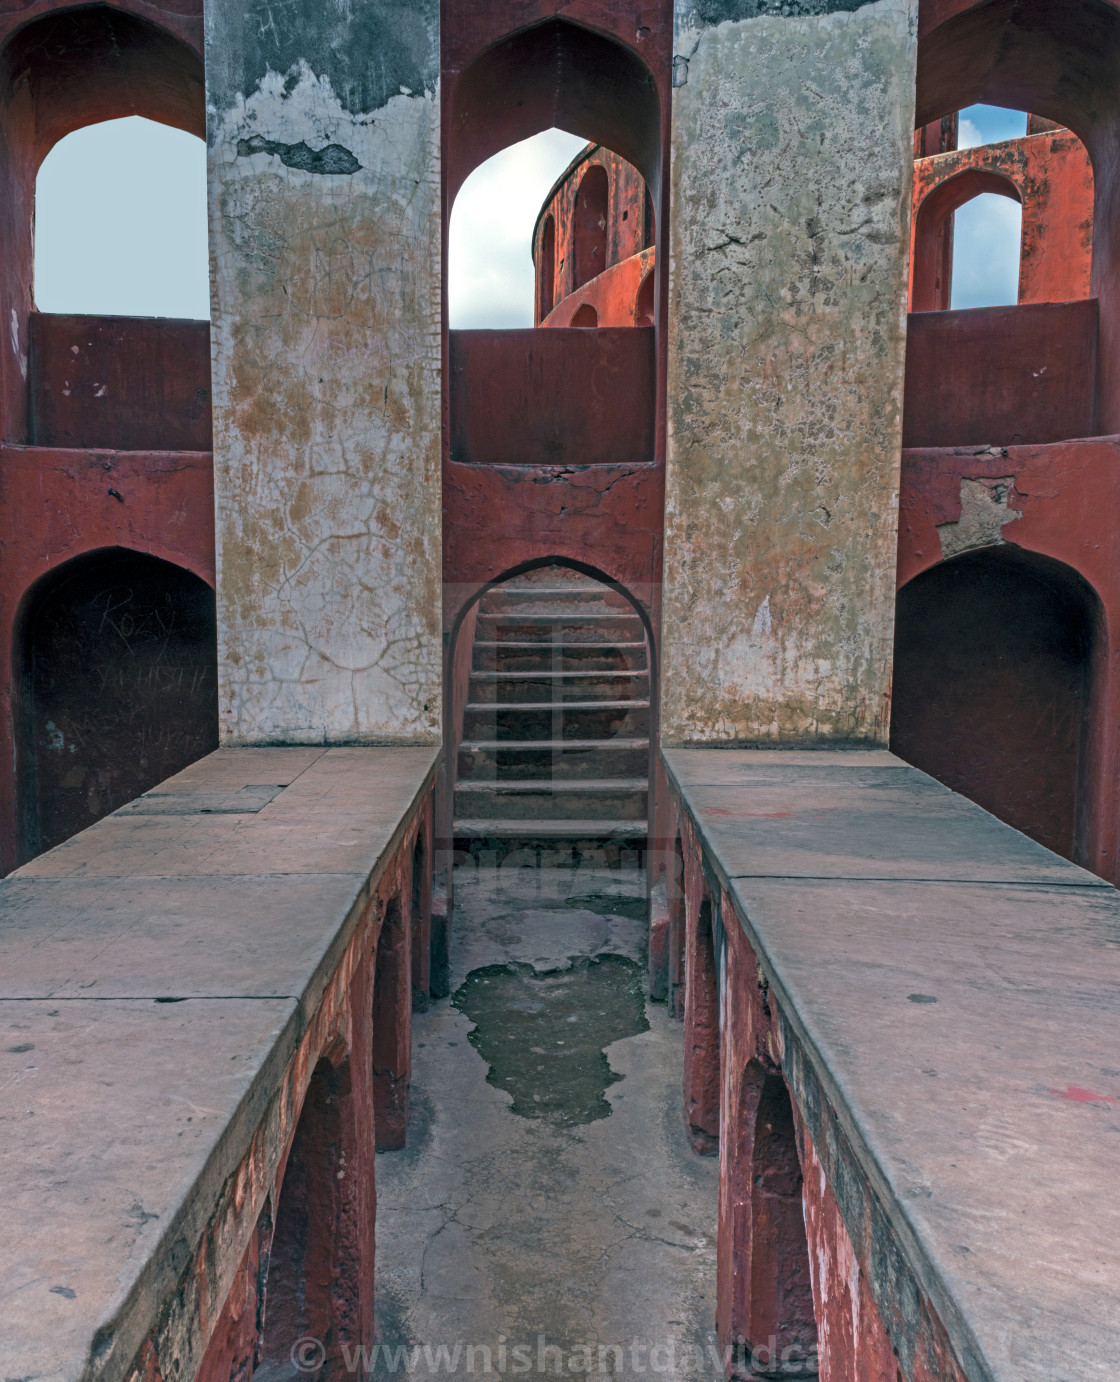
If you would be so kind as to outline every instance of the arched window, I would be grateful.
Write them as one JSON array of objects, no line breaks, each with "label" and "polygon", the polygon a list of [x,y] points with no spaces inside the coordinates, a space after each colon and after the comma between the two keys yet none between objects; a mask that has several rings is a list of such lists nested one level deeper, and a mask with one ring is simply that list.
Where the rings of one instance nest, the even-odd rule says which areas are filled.
[{"label": "arched window", "polygon": [[[1008,176],[983,169],[970,168],[936,185],[918,207],[915,225],[911,311],[941,311],[953,307],[987,306],[1017,301],[1021,211],[1018,188]],[[1007,203],[1010,214],[1004,214],[991,209],[991,203]],[[975,203],[983,203],[979,217],[968,209]],[[966,217],[958,226],[957,217],[964,208]],[[1008,296],[1007,278],[1014,280]]]},{"label": "arched window", "polygon": [[208,319],[209,301],[205,143],[193,134],[134,115],[90,125],[66,135],[46,154],[37,174],[35,206],[34,289],[36,307],[41,312]]},{"label": "arched window", "polygon": [[453,330],[533,327],[535,300],[547,314],[545,291],[535,292],[532,244],[534,225],[550,188],[586,141],[558,129],[550,129],[507,147],[475,168],[462,184],[452,207],[448,232],[447,280],[449,325]]},{"label": "arched window", "polygon": [[578,289],[607,268],[607,239],[609,203],[609,183],[606,169],[594,163],[584,174],[576,196],[574,215],[574,288]]},{"label": "arched window", "polygon": [[538,263],[538,276],[540,287],[538,321],[543,320],[551,311],[555,304],[556,248],[555,219],[550,215],[546,217],[541,236]]},{"label": "arched window", "polygon": [[952,235],[952,264],[950,304],[951,309],[1012,305],[1018,303],[1022,220],[1022,205],[1003,195],[983,193],[964,204],[954,213]]},{"label": "arched window", "polygon": [[167,562],[132,551],[113,549],[75,560],[45,578],[32,593],[21,621],[19,708],[20,808],[25,859],[56,845],[217,747],[216,621],[214,592],[199,577]]}]

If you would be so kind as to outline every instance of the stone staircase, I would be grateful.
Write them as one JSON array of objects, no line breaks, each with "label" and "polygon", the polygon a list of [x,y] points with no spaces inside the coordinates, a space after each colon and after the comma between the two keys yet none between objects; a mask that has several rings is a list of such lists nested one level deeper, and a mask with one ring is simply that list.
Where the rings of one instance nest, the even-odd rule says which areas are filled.
[{"label": "stone staircase", "polygon": [[644,626],[628,601],[605,585],[568,569],[544,568],[501,584],[482,598],[477,619],[470,684],[457,766],[454,833],[457,840],[573,844],[628,841],[641,848],[647,832],[650,694],[649,667]]}]

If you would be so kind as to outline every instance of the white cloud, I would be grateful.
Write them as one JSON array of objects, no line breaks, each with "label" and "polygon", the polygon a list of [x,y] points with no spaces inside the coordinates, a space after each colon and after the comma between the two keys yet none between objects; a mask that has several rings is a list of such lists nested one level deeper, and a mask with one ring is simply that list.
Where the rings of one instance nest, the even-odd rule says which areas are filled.
[{"label": "white cloud", "polygon": [[40,311],[122,315],[209,318],[206,201],[206,152],[204,142],[191,134],[135,116],[84,127],[61,140],[44,159],[37,180],[35,232],[35,302]]},{"label": "white cloud", "polygon": [[968,202],[955,213],[951,305],[953,309],[1016,304],[1018,296],[1022,209],[1017,201],[995,194],[984,194]]},{"label": "white cloud", "polygon": [[531,255],[531,233],[548,190],[587,141],[553,128],[501,151],[472,172],[459,192],[451,213],[447,270],[449,323],[453,329],[530,327],[533,323],[534,272]]},{"label": "white cloud", "polygon": [[959,111],[957,148],[963,149],[1020,138],[1026,135],[1027,112],[989,105],[975,105]]},{"label": "white cloud", "polygon": [[957,147],[961,150],[980,146],[987,142],[984,138],[978,126],[969,118],[961,116],[958,125],[958,132]]}]

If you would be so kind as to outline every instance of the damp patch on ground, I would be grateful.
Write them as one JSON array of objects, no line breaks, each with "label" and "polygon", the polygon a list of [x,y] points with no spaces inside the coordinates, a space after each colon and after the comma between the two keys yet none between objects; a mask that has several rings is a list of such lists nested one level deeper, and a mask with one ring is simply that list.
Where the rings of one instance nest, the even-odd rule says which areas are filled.
[{"label": "damp patch on ground", "polygon": [[609,1116],[612,1108],[604,1096],[607,1089],[622,1078],[611,1070],[604,1049],[614,1042],[649,1030],[644,1001],[645,967],[630,958],[610,954],[575,958],[566,970],[539,974],[528,964],[493,965],[473,970],[453,996],[452,1003],[475,1025],[468,1039],[488,1066],[487,1082],[511,1094],[514,1114],[563,1126],[589,1123]]},{"label": "damp patch on ground", "polygon": [[645,897],[629,897],[599,894],[572,895],[563,900],[563,906],[569,909],[590,911],[598,915],[617,916],[636,921],[648,921],[649,907]]}]

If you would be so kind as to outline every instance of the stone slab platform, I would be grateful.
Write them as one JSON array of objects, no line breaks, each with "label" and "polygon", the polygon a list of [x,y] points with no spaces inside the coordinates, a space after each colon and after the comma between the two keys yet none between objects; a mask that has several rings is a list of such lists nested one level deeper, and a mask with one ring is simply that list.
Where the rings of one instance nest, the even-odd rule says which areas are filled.
[{"label": "stone slab platform", "polygon": [[883,1205],[921,1287],[938,1312],[971,1378],[1006,1382],[1084,1382],[1115,1378],[1120,1346],[1120,894],[887,753],[666,750],[670,779],[703,840],[706,860],[730,898],[786,1018],[856,1153],[861,1172]]},{"label": "stone slab platform", "polygon": [[[176,1244],[198,1242],[220,1189],[241,1159],[370,896],[433,780],[438,751],[424,748],[220,749],[132,804],[0,881],[0,1377],[43,1381],[117,1375],[127,1367],[182,1265]],[[112,1357],[98,1356],[98,1340],[112,1340]],[[249,809],[230,811],[240,797]]]}]

